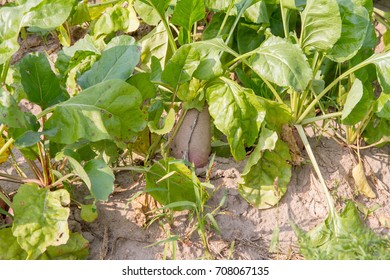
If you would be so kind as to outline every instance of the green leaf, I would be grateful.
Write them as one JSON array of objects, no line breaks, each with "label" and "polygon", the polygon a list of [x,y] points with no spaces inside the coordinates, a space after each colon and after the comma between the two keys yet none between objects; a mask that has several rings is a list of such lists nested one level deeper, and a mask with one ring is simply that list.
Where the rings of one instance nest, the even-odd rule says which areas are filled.
[{"label": "green leaf", "polygon": [[245,10],[244,15],[245,19],[250,22],[258,24],[265,23],[269,23],[269,18],[267,6],[265,1],[258,1],[258,2],[254,4],[247,9]]},{"label": "green leaf", "polygon": [[165,28],[163,23],[158,24],[150,33],[146,35],[137,42],[142,46],[141,58],[142,66],[141,64],[142,69],[146,69],[147,70],[151,68],[152,58],[153,57],[159,61],[164,66],[167,58],[168,44],[168,34]]},{"label": "green leaf", "polygon": [[2,88],[0,88],[0,123],[5,125],[11,128],[19,128],[32,129],[35,122],[36,124],[36,118],[31,113],[23,112],[20,109],[16,101],[13,96]]},{"label": "green leaf", "polygon": [[67,47],[69,47],[71,44],[71,39],[69,35],[68,30],[62,25],[61,25],[56,29],[58,33],[58,38],[62,46]]},{"label": "green leaf", "polygon": [[279,37],[270,37],[256,50],[254,55],[249,60],[250,65],[255,72],[262,77],[280,86],[287,86],[292,88],[297,91],[303,91],[307,86],[313,75],[312,71],[305,56],[299,46],[291,43]]},{"label": "green leaf", "polygon": [[24,11],[24,7],[2,7],[0,10],[0,65],[3,64],[12,57],[13,54],[19,49],[18,38],[20,30]]},{"label": "green leaf", "polygon": [[241,0],[240,2],[236,3],[235,4],[236,10],[237,8],[237,13],[238,15],[242,15],[244,12],[246,10],[251,6],[257,2],[259,2],[259,0]]},{"label": "green leaf", "polygon": [[120,157],[118,148],[113,141],[107,140],[104,140],[92,143],[91,142],[88,146],[92,149],[93,152],[97,154],[97,158],[102,160],[108,164],[112,164],[117,161],[117,159]]},{"label": "green leaf", "polygon": [[79,2],[76,9],[69,19],[69,23],[72,27],[73,26],[80,24],[81,25],[82,23],[91,21],[90,13],[89,12],[88,7],[88,3],[87,3],[83,1],[81,2]]},{"label": "green leaf", "polygon": [[90,5],[89,4],[88,9],[90,16],[91,20],[96,20],[101,17],[101,16],[107,8],[110,8],[114,6],[115,2],[114,1],[111,1],[107,2],[100,2],[99,5]]},{"label": "green leaf", "polygon": [[69,97],[61,87],[58,79],[51,69],[50,64],[46,56],[42,53],[26,55],[19,64],[23,87],[29,101],[41,106],[43,110],[53,105],[66,100]]},{"label": "green leaf", "polygon": [[134,5],[134,7],[137,13],[146,24],[153,26],[158,25],[158,24],[161,20],[161,19],[157,11],[151,6],[147,4],[140,0],[135,0]]},{"label": "green leaf", "polygon": [[370,121],[367,126],[363,133],[364,140],[369,144],[372,144],[377,142],[381,140],[385,142],[390,142],[390,120],[388,119],[383,118],[379,118],[375,115]]},{"label": "green leaf", "polygon": [[241,54],[249,52],[259,47],[262,42],[263,42],[265,38],[264,33],[259,31],[259,25],[249,24],[242,22],[238,24],[237,33],[237,39],[236,37],[239,53]]},{"label": "green leaf", "polygon": [[388,240],[382,239],[373,232],[362,223],[359,216],[359,212],[353,202],[348,201],[344,209],[340,214],[336,213],[333,215],[329,214],[326,220],[308,232],[304,232],[294,225],[292,225],[298,237],[301,250],[306,259],[332,259],[337,260],[368,259],[390,259],[390,245]]},{"label": "green leaf", "polygon": [[140,48],[135,45],[119,45],[117,46],[111,47],[103,51],[102,55],[99,61],[94,64],[91,69],[86,72],[80,77],[78,81],[81,87],[84,89],[105,81],[113,79],[120,79],[125,80],[129,78],[133,72],[135,67],[139,63],[140,57]]},{"label": "green leaf", "polygon": [[[228,8],[231,1],[227,1],[213,0],[205,0],[205,4],[208,9],[216,11],[224,11]],[[235,3],[238,3],[243,0],[234,0]]]},{"label": "green leaf", "polygon": [[69,149],[64,149],[64,150],[60,152],[56,155],[55,160],[58,161],[66,157],[69,163],[73,169],[74,171],[87,186],[90,190],[92,184],[90,178],[84,169],[80,162],[79,154]]},{"label": "green leaf", "polygon": [[265,109],[266,113],[264,122],[265,121],[267,125],[267,127],[279,133],[281,133],[283,125],[286,124],[290,123],[292,116],[289,107],[285,104],[281,104],[281,103],[266,99],[261,97],[257,97],[259,103],[260,103],[261,107]]},{"label": "green leaf", "polygon": [[67,243],[69,236],[69,232],[67,220],[70,212],[69,208],[63,207],[70,203],[70,194],[65,190],[57,190],[52,192],[47,189],[40,189],[36,184],[25,184],[19,187],[18,192],[15,196],[12,207],[14,211],[13,233],[21,247],[28,253],[27,259],[36,259],[50,246],[56,246]]},{"label": "green leaf", "polygon": [[152,7],[158,12],[160,16],[164,16],[165,13],[171,1],[172,0],[142,0],[140,1]]},{"label": "green leaf", "polygon": [[155,98],[157,93],[156,86],[151,81],[151,74],[149,73],[138,73],[134,75],[128,80],[128,83],[134,86],[140,91],[142,95],[144,100]]},{"label": "green leaf", "polygon": [[342,23],[342,29],[340,38],[333,47],[327,54],[327,57],[334,61],[339,62],[343,62],[347,60],[352,58],[359,50],[362,46],[365,40],[367,31],[370,24],[370,18],[368,12],[365,7],[358,5],[355,0],[337,0],[339,6]]},{"label": "green leaf", "polygon": [[[275,147],[272,151],[268,150],[261,150],[273,147],[270,144],[266,145],[267,142],[273,144],[275,136],[271,134],[272,139],[259,140],[259,144],[251,156],[248,162],[249,166],[245,168],[245,173],[242,177],[242,181],[239,186],[239,194],[252,205],[260,209],[265,209],[276,205],[282,197],[287,192],[287,187],[291,177],[291,165],[289,165],[287,161],[291,160],[288,146],[280,140],[277,141]],[[254,163],[258,160],[257,164]]]},{"label": "green leaf", "polygon": [[155,122],[151,121],[148,122],[148,125],[151,132],[159,135],[163,135],[169,133],[172,129],[175,123],[175,111],[172,107],[165,118],[164,125],[160,128],[158,128]]},{"label": "green leaf", "polygon": [[368,63],[372,63],[375,64],[378,78],[380,84],[384,93],[389,94],[390,94],[390,51],[387,52],[378,54],[374,54],[369,58],[367,60]]},{"label": "green leaf", "polygon": [[87,222],[92,222],[97,219],[98,215],[98,213],[95,205],[91,204],[87,204],[89,205],[81,205],[81,211],[80,215],[83,220]]},{"label": "green leaf", "polygon": [[78,66],[80,62],[85,58],[89,56],[96,55],[100,55],[100,51],[98,49],[95,45],[93,40],[91,36],[87,34],[84,38],[76,42],[73,46],[69,47],[65,47],[58,53],[58,57],[55,63],[55,67],[59,70],[61,77],[65,77],[71,69]]},{"label": "green leaf", "polygon": [[17,237],[13,236],[12,229],[10,228],[2,228],[4,229],[0,229],[0,260],[25,260],[27,257],[27,253],[20,246],[17,241]]},{"label": "green leaf", "polygon": [[202,111],[204,106],[204,83],[201,81],[197,79],[194,78],[189,81],[183,84],[181,84],[177,90],[176,94],[178,98],[182,101],[183,101],[183,105],[182,105],[184,109],[189,109],[196,108],[199,110],[197,111]]},{"label": "green leaf", "polygon": [[[153,198],[163,205],[168,205],[172,203],[189,202],[196,202],[196,198],[194,188],[200,186],[200,182],[196,177],[195,182],[191,172],[185,164],[180,161],[178,161],[171,158],[167,160],[169,161],[161,160],[155,163],[146,174],[146,192],[153,196]],[[174,210],[178,210],[178,211],[186,209],[193,210],[185,206],[180,207],[174,207]],[[165,176],[171,172],[171,176]]]},{"label": "green leaf", "polygon": [[300,40],[300,44],[303,49],[309,46],[313,47],[320,51],[326,51],[332,48],[335,43],[339,40],[341,33],[341,29],[342,23],[337,0],[308,0],[305,8],[301,15],[302,27],[302,31]]},{"label": "green leaf", "polygon": [[124,8],[118,4],[113,7],[108,8],[103,14],[96,22],[94,26],[94,38],[97,39],[102,36],[108,35],[118,31],[125,31],[129,28],[130,18],[130,13],[128,9]]},{"label": "green leaf", "polygon": [[203,0],[179,0],[176,5],[172,16],[171,23],[178,25],[182,27],[187,31],[191,31],[193,24],[201,20],[205,17],[205,8]]},{"label": "green leaf", "polygon": [[85,172],[87,173],[91,181],[91,185],[90,189],[91,193],[97,200],[106,201],[108,200],[109,195],[113,192],[114,188],[114,183],[115,177],[108,165],[104,161],[100,160],[90,160],[84,167]]},{"label": "green leaf", "polygon": [[48,247],[46,252],[40,256],[39,260],[86,260],[89,254],[89,249],[88,251],[89,246],[88,242],[81,234],[77,233],[71,233],[67,243],[63,245],[56,246],[52,246]]},{"label": "green leaf", "polygon": [[253,166],[255,166],[260,160],[262,156],[264,151],[268,150],[271,151],[275,149],[276,144],[278,140],[278,136],[277,133],[264,127],[263,127],[257,144],[254,151],[252,152],[244,169],[241,175],[244,176],[248,174]]},{"label": "green leaf", "polygon": [[371,107],[372,103],[373,103],[372,96],[366,87],[363,86],[362,82],[358,79],[356,79],[353,84],[348,94],[346,101],[344,105],[343,113],[341,119],[343,124],[350,125],[354,125],[360,121],[364,118]]},{"label": "green leaf", "polygon": [[386,94],[382,92],[376,102],[376,115],[381,118],[390,119],[390,94]]},{"label": "green leaf", "polygon": [[45,1],[40,1],[39,5],[32,8],[26,13],[23,19],[23,26],[31,26],[38,27],[44,29],[52,29],[59,26],[66,21],[70,14],[76,2],[75,0],[43,0]]},{"label": "green leaf", "polygon": [[142,102],[142,97],[139,91],[134,87],[121,80],[108,80],[84,90],[78,95],[56,106],[52,115],[45,124],[45,130],[57,129],[57,134],[49,139],[57,143],[68,144],[74,143],[80,139],[85,139],[92,142],[96,142],[104,139],[113,140],[117,143],[127,143],[131,142],[138,132],[143,130],[146,125],[146,117],[140,109]]},{"label": "green leaf", "polygon": [[194,77],[200,80],[209,80],[223,74],[221,63],[219,60],[219,53],[224,50],[222,40],[220,39],[213,39],[208,41],[203,41],[185,45],[178,49],[178,50],[168,62],[162,74],[162,79],[175,88],[179,85],[188,81],[193,77]]},{"label": "green leaf", "polygon": [[226,135],[229,142],[232,154],[236,160],[243,160],[247,154],[245,148],[253,145],[257,137],[263,116],[258,111],[256,106],[257,100],[252,90],[243,88],[233,81],[229,79],[221,78],[212,83],[206,90],[206,98],[208,102],[210,114],[214,120],[214,124],[220,131]]},{"label": "green leaf", "polygon": [[[203,33],[202,34],[202,40],[210,40],[217,37],[217,35],[225,18],[225,13],[214,13],[212,17],[211,21],[207,26]],[[224,27],[220,33],[220,35],[223,38],[227,37],[228,34],[230,30],[233,26],[235,19],[235,17],[231,16],[229,16],[226,21]]]},{"label": "green leaf", "polygon": [[30,147],[41,141],[41,136],[44,135],[49,136],[53,136],[55,133],[55,131],[43,131],[45,132],[37,131],[39,132],[29,130],[22,134],[16,139],[15,144],[15,145],[18,149],[22,149]]}]

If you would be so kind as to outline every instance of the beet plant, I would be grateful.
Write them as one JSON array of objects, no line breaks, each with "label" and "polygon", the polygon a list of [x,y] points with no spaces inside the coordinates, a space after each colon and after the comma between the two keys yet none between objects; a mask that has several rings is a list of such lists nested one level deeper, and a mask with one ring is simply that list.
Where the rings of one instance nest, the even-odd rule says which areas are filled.
[{"label": "beet plant", "polygon": [[[373,53],[377,40],[372,20],[373,10],[372,1],[344,0],[319,0],[297,1],[267,0],[216,1],[212,0],[156,0],[112,1],[95,4],[74,1],[39,0],[35,1],[17,1],[0,9],[0,54],[1,74],[0,79],[1,160],[13,157],[11,147],[19,149],[35,174],[35,178],[27,178],[17,165],[18,176],[0,173],[1,179],[22,184],[11,201],[7,194],[0,193],[1,201],[8,205],[2,213],[12,217],[14,221],[0,229],[0,239],[12,244],[11,250],[0,246],[0,258],[85,258],[85,240],[78,234],[69,232],[67,223],[72,185],[81,182],[90,192],[84,201],[74,203],[81,208],[84,219],[89,222],[96,218],[96,203],[107,200],[113,190],[114,170],[134,170],[145,174],[146,184],[145,192],[163,205],[161,211],[192,210],[198,219],[200,236],[207,249],[207,240],[204,233],[206,221],[217,228],[213,214],[205,211],[209,186],[194,175],[196,168],[206,166],[210,152],[218,153],[223,149],[237,161],[247,160],[238,188],[240,195],[253,206],[262,209],[276,206],[287,190],[293,166],[301,163],[301,141],[307,151],[327,199],[329,217],[317,231],[331,231],[329,238],[344,236],[345,232],[338,233],[343,215],[336,212],[335,207],[305,134],[304,127],[320,121],[334,121],[346,128],[336,133],[345,144],[360,149],[362,138],[371,146],[387,143],[389,139],[389,76],[390,52]],[[12,55],[19,49],[18,38],[37,31],[56,35],[63,46],[53,64],[44,53],[31,53],[15,64],[11,63]],[[137,154],[142,157],[144,166],[122,166],[121,154]],[[24,112],[17,106],[23,98],[39,107],[39,113]],[[84,37],[76,41],[72,39],[72,26],[87,24]],[[135,39],[140,26],[147,26],[151,30],[139,39]],[[27,243],[36,229],[42,238]],[[374,92],[376,80],[381,90]],[[57,213],[59,218],[53,223],[53,213]],[[354,173],[361,174],[364,170],[360,167]],[[6,209],[13,209],[13,214],[6,214]]]}]

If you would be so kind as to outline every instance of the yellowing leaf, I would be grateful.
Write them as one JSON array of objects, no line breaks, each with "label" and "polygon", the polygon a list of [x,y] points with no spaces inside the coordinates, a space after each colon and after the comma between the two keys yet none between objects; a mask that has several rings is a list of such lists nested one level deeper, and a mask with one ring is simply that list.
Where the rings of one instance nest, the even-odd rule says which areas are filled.
[{"label": "yellowing leaf", "polygon": [[[7,149],[3,152],[0,155],[0,164],[5,162],[5,160],[6,162],[10,153],[10,148],[9,148]],[[0,137],[0,151],[3,148],[6,143],[6,142],[4,138]]]},{"label": "yellowing leaf", "polygon": [[390,218],[386,216],[382,215],[378,218],[379,220],[379,222],[382,227],[385,227],[390,229]]},{"label": "yellowing leaf", "polygon": [[360,193],[370,198],[374,198],[377,196],[376,195],[372,190],[369,184],[368,183],[365,175],[363,166],[361,161],[359,161],[358,165],[355,166],[352,171],[352,175],[354,179],[355,183],[356,186],[359,192]]}]

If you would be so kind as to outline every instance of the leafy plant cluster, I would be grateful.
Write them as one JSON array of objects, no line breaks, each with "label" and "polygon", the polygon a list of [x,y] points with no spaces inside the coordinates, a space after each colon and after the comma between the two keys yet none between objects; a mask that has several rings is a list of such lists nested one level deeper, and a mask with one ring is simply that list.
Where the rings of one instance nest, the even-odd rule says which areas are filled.
[{"label": "leafy plant cluster", "polygon": [[[86,240],[79,234],[69,232],[67,221],[69,215],[70,193],[76,182],[82,182],[91,192],[82,203],[74,201],[81,209],[81,215],[87,221],[92,221],[97,217],[96,202],[107,200],[114,187],[114,175],[112,168],[118,165],[122,152],[137,153],[144,157],[144,167],[127,167],[145,173],[147,193],[151,195],[168,210],[194,209],[203,231],[205,218],[217,227],[212,215],[204,214],[209,184],[202,183],[194,174],[194,168],[187,160],[170,158],[170,145],[186,114],[191,109],[208,110],[211,117],[214,152],[228,154],[238,161],[249,158],[241,177],[239,191],[242,197],[255,207],[262,209],[275,206],[286,192],[291,175],[292,164],[300,164],[300,154],[294,135],[295,129],[303,142],[327,195],[331,219],[336,219],[337,214],[302,127],[321,120],[335,119],[343,128],[336,133],[341,141],[352,147],[360,145],[362,138],[369,145],[383,145],[390,140],[390,54],[387,40],[385,53],[373,53],[377,40],[373,23],[374,8],[371,0],[247,0],[225,1],[203,0],[120,0],[91,4],[86,1],[33,0],[29,1],[18,0],[0,8],[0,88],[1,160],[13,161],[11,147],[20,149],[36,178],[27,178],[16,164],[17,176],[0,173],[0,179],[22,184],[12,201],[3,193],[0,197],[14,213],[2,212],[12,218],[12,223],[3,225],[0,231],[0,259],[85,258],[88,254]],[[63,47],[54,63],[45,53],[29,53],[16,65],[11,65],[11,58],[19,48],[19,38],[35,32],[53,34],[58,37]],[[22,111],[18,105],[23,98],[41,108],[38,114]],[[82,39],[72,42],[72,26],[82,26],[88,32]],[[146,25],[153,29],[137,41],[134,36]],[[383,13],[380,19],[385,23],[389,18]]]}]

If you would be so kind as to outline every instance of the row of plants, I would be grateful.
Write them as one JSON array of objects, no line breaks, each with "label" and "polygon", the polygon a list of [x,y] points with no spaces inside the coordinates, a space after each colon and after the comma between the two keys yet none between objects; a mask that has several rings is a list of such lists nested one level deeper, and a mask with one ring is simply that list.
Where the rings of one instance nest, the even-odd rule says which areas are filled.
[{"label": "row of plants", "polygon": [[[208,213],[205,205],[214,188],[207,179],[202,182],[196,175],[196,168],[208,165],[208,175],[213,165],[208,162],[210,151],[221,156],[232,156],[237,162],[248,158],[238,189],[241,196],[253,206],[262,209],[276,206],[287,190],[293,166],[302,164],[301,142],[305,148],[326,195],[329,213],[328,218],[312,231],[305,233],[295,226],[306,258],[389,258],[389,244],[364,227],[353,203],[348,203],[343,212],[338,213],[312,152],[303,126],[333,121],[338,124],[334,129],[336,140],[355,150],[384,145],[390,140],[390,54],[387,39],[384,53],[373,53],[378,42],[374,26],[374,17],[387,25],[389,14],[374,10],[372,0],[262,0],[219,1],[207,0],[120,0],[91,4],[86,1],[35,0],[31,1],[17,0],[0,8],[0,83],[1,162],[10,161],[19,175],[0,174],[0,179],[21,184],[12,200],[5,192],[0,192],[1,214],[8,217],[0,229],[0,259],[87,258],[89,244],[79,233],[70,233],[68,227],[70,204],[80,206],[82,219],[90,222],[97,218],[96,203],[107,200],[114,187],[114,170],[131,170],[145,174],[146,184],[145,192],[163,205],[161,211],[191,210],[197,220],[197,229],[207,250],[205,227],[209,224],[219,229],[214,217],[218,209]],[[55,61],[44,53],[29,53],[13,66],[10,61],[19,48],[20,38],[26,39],[32,32],[57,37],[63,47]],[[376,196],[365,179],[363,166],[360,157],[353,173],[359,192],[370,197]],[[29,179],[16,162],[12,151],[15,147],[23,154],[35,177]],[[355,234],[357,244],[362,242],[367,245],[363,253],[345,249],[335,255],[335,248],[351,246],[349,234]],[[143,166],[123,165],[123,154],[143,156]],[[82,201],[76,201],[71,195],[80,182],[91,193]],[[22,111],[18,105],[24,98],[41,109],[38,115]],[[72,31],[76,25],[84,28],[87,34],[80,40],[74,41]],[[142,26],[150,26],[152,30],[137,40],[129,34],[137,34]],[[366,244],[374,240],[381,250]]]}]

